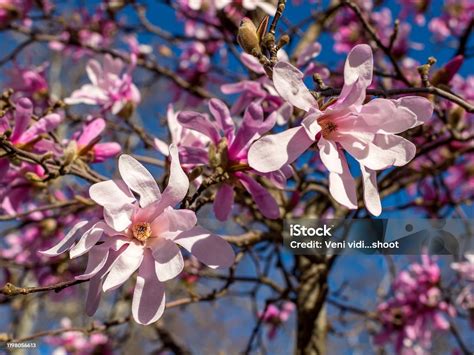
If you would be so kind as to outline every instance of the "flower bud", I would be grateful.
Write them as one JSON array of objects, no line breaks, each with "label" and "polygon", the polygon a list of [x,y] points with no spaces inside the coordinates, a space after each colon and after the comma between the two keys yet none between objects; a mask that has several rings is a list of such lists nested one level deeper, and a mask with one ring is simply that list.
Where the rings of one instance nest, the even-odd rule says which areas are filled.
[{"label": "flower bud", "polygon": [[238,32],[237,38],[238,42],[244,51],[249,54],[253,55],[257,53],[261,53],[260,40],[258,36],[256,27],[250,19],[246,17],[242,19]]}]

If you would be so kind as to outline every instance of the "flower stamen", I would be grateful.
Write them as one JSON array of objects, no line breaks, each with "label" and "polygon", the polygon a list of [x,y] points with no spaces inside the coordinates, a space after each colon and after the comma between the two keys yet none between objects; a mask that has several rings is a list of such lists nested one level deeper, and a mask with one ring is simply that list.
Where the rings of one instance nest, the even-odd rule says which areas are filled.
[{"label": "flower stamen", "polygon": [[134,223],[132,230],[133,236],[138,240],[142,242],[146,241],[151,235],[152,233],[150,224],[146,222],[135,224]]}]

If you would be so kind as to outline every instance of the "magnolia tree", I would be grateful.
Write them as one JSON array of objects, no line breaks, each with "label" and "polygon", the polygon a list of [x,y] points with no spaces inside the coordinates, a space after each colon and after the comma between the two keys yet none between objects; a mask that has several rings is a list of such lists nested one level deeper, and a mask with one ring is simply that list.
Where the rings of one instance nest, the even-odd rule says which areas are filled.
[{"label": "magnolia tree", "polygon": [[474,55],[474,3],[469,0],[403,0],[393,1],[347,0],[318,1],[224,0],[106,0],[102,1],[0,0],[1,76],[0,117],[0,263],[0,339],[11,351],[86,354],[136,351],[164,354],[270,353],[287,354],[391,353],[404,354],[446,353],[469,354],[474,350],[474,255],[467,250],[459,256],[297,254],[284,247],[285,221],[291,218],[363,219],[411,217],[473,219],[474,188],[473,152],[474,75],[469,73]]}]

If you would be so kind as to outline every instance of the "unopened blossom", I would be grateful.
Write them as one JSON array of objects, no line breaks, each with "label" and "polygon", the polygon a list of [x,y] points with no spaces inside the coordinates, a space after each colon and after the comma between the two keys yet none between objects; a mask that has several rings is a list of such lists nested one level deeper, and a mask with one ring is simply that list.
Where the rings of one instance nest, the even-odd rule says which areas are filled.
[{"label": "unopened blossom", "polygon": [[[48,336],[45,340],[46,343],[55,347],[55,348],[51,355],[65,355],[69,354],[88,355],[98,354],[109,355],[113,353],[107,335],[100,333],[94,333],[87,335],[79,331],[67,331],[58,335]],[[61,327],[65,329],[72,328],[72,321],[68,318],[63,318],[61,321]]]},{"label": "unopened blossom", "polygon": [[[87,315],[93,315],[98,307],[101,293],[116,289],[129,280],[138,269],[138,273],[132,301],[132,314],[135,321],[141,324],[149,324],[158,320],[163,313],[165,306],[164,282],[178,276],[183,269],[184,262],[179,245],[211,268],[228,267],[234,262],[234,254],[230,245],[222,238],[197,225],[197,219],[194,211],[173,209],[186,196],[189,185],[188,178],[180,166],[176,147],[170,146],[171,167],[168,185],[162,194],[153,176],[148,170],[131,156],[123,154],[119,159],[119,170],[121,179],[104,181],[91,186],[89,191],[90,197],[104,209],[104,219],[94,224],[84,221],[76,224],[59,244],[43,253],[52,256],[57,255],[69,250],[71,259],[87,253],[89,257],[85,273],[75,278],[82,280],[89,280],[89,289],[86,308]],[[76,235],[82,236],[76,243]],[[132,191],[139,196],[138,201]]]},{"label": "unopened blossom", "polygon": [[317,142],[320,158],[329,171],[329,190],[335,200],[350,209],[357,209],[356,183],[350,172],[344,151],[348,153],[359,163],[364,189],[364,202],[370,213],[378,216],[381,212],[381,204],[376,183],[376,171],[395,166],[404,166],[415,156],[416,146],[397,134],[423,123],[431,117],[433,109],[431,102],[422,97],[406,96],[396,100],[377,98],[364,104],[366,97],[366,89],[372,82],[373,59],[371,48],[367,45],[358,45],[349,53],[344,70],[344,85],[338,100],[320,110],[318,104],[302,80],[303,74],[291,64],[283,62],[277,63],[273,71],[273,80],[276,88],[282,97],[295,106],[307,112],[300,126],[292,128],[278,134],[265,136],[251,146],[248,155],[249,165],[254,169],[264,173],[276,170],[294,161],[306,151],[313,143]]},{"label": "unopened blossom", "polygon": [[294,303],[290,302],[285,302],[279,307],[273,304],[268,305],[264,311],[265,312],[259,312],[258,316],[264,324],[268,326],[268,337],[270,340],[274,339],[278,330],[289,318],[294,311],[295,307]]},{"label": "unopened blossom", "polygon": [[441,278],[441,271],[436,262],[427,255],[421,255],[422,262],[412,264],[408,269],[401,272],[396,278],[393,285],[393,296],[388,300],[380,304],[377,309],[382,328],[375,338],[376,344],[393,343],[396,353],[401,355],[419,349],[422,353],[429,352],[432,340],[433,330],[447,330],[450,326],[447,318],[455,315],[455,309],[444,300],[440,286]]},{"label": "unopened blossom", "polygon": [[[9,112],[0,118],[0,134],[10,143],[17,148],[38,154],[47,153],[51,144],[47,138],[47,134],[53,131],[59,124],[62,120],[61,115],[54,113],[48,114],[36,121],[32,119],[33,113],[33,103],[28,99],[23,97],[15,101],[15,112]],[[0,192],[1,208],[9,214],[15,214],[19,209],[23,201],[27,199],[30,191],[37,183],[41,185],[41,180],[45,172],[42,166],[38,164],[23,163],[16,165],[10,164],[9,157],[4,157],[0,159]]]},{"label": "unopened blossom", "polygon": [[86,70],[89,79],[91,83],[83,85],[81,88],[73,92],[70,97],[66,98],[65,102],[70,105],[83,103],[89,105],[99,105],[103,111],[110,111],[114,114],[118,114],[127,108],[136,106],[141,100],[141,96],[138,89],[132,81],[132,72],[134,68],[134,55],[132,55],[132,63],[125,67],[125,63],[120,58],[114,58],[110,55],[106,54],[103,59],[103,64],[94,59],[89,60]]},{"label": "unopened blossom", "polygon": [[258,102],[251,103],[245,112],[240,127],[236,128],[227,106],[222,101],[213,98],[209,102],[209,109],[215,121],[211,121],[207,115],[190,111],[183,111],[178,114],[178,121],[184,127],[201,133],[207,136],[211,142],[209,149],[212,153],[203,153],[196,156],[196,163],[205,160],[220,175],[224,176],[224,180],[219,185],[214,202],[214,211],[218,220],[226,221],[232,210],[234,199],[234,188],[243,186],[253,198],[262,214],[269,219],[277,219],[280,215],[278,204],[270,193],[256,180],[256,176],[260,175],[268,179],[275,185],[281,188],[285,185],[286,179],[291,173],[289,166],[284,164],[276,169],[267,171],[263,174],[248,168],[248,150],[251,144],[274,126],[276,119],[276,114],[271,115],[265,120],[262,108]]},{"label": "unopened blossom", "polygon": [[73,135],[73,139],[69,143],[70,147],[72,145],[78,157],[84,157],[85,159],[95,163],[104,161],[117,155],[121,150],[121,146],[117,142],[97,143],[100,141],[101,135],[106,127],[106,121],[102,118],[95,118],[86,123],[82,130],[77,132]]}]

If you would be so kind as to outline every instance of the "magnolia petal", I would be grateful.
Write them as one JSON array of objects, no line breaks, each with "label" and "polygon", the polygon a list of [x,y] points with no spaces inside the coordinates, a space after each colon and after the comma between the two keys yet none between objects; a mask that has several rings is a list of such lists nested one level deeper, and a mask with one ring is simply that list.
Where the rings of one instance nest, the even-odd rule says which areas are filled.
[{"label": "magnolia petal", "polygon": [[329,190],[333,198],[339,203],[350,209],[357,209],[357,199],[355,181],[351,174],[346,160],[341,151],[340,153],[341,161],[343,169],[342,174],[330,172],[329,177]]},{"label": "magnolia petal", "polygon": [[180,250],[178,246],[173,242],[169,240],[162,238],[158,238],[159,240],[154,245],[152,254],[155,261],[155,269],[157,277],[160,282],[164,282],[172,279],[179,275],[182,271],[184,267],[184,261]]},{"label": "magnolia petal", "polygon": [[393,101],[385,99],[374,99],[362,107],[361,114],[361,118],[370,126],[374,127],[375,131],[379,130],[388,133],[400,133],[414,126],[417,122],[416,115],[411,111],[401,106],[397,107]]},{"label": "magnolia petal", "polygon": [[134,158],[128,155],[124,154],[119,157],[119,170],[122,178],[130,189],[140,195],[140,206],[145,207],[156,201],[160,200],[161,196],[160,190],[155,180],[149,171],[140,163]]},{"label": "magnolia petal", "polygon": [[168,180],[168,184],[164,191],[161,199],[160,204],[165,207],[170,206],[174,206],[181,202],[186,196],[189,188],[189,180],[186,174],[181,167],[179,158],[178,149],[173,143],[169,148],[170,162],[170,175]]},{"label": "magnolia petal", "polygon": [[404,166],[414,158],[416,154],[416,146],[405,138],[396,135],[392,135],[376,134],[373,144],[377,146],[385,151],[390,153],[394,160],[393,166]]},{"label": "magnolia petal", "polygon": [[178,121],[183,127],[202,133],[208,137],[216,144],[219,142],[221,137],[217,128],[209,119],[207,116],[197,112],[187,111],[182,111],[177,116]]},{"label": "magnolia petal", "polygon": [[351,105],[358,105],[362,104],[366,96],[365,90],[372,83],[373,61],[373,57],[371,47],[365,44],[361,44],[354,47],[349,53],[345,63],[344,72],[344,85],[336,105],[342,107],[347,107]]},{"label": "magnolia petal", "polygon": [[42,134],[48,133],[52,131],[53,129],[57,127],[62,120],[61,115],[53,113],[45,116],[35,123],[22,134],[19,140],[20,143],[26,143],[31,141],[35,139]]},{"label": "magnolia petal", "polygon": [[86,301],[86,314],[89,316],[93,316],[97,309],[100,301],[102,290],[102,284],[104,275],[109,271],[111,266],[115,260],[120,254],[124,248],[119,249],[121,250],[115,251],[110,251],[107,257],[107,259],[103,267],[91,278],[89,282],[89,286]]},{"label": "magnolia petal", "polygon": [[62,240],[57,244],[51,248],[47,250],[38,252],[42,254],[48,256],[55,256],[59,255],[68,250],[72,247],[76,240],[77,235],[82,232],[88,225],[90,221],[80,221],[73,226]]},{"label": "magnolia petal", "polygon": [[229,148],[229,154],[232,156],[236,156],[240,152],[249,146],[261,127],[263,122],[263,110],[261,106],[256,102],[252,102],[249,106],[245,111],[243,119],[241,125],[238,130],[235,138]]},{"label": "magnolia petal", "polygon": [[106,262],[109,254],[109,249],[102,246],[96,246],[91,249],[88,254],[88,261],[86,269],[83,274],[75,277],[75,279],[80,280],[88,280],[94,276],[102,269]]},{"label": "magnolia petal", "polygon": [[272,219],[276,219],[280,217],[280,212],[278,204],[270,193],[254,179],[242,173],[235,173],[236,176],[240,181],[245,188],[250,194],[257,205],[261,213],[267,218]]},{"label": "magnolia petal", "polygon": [[13,143],[19,138],[20,138],[27,128],[30,122],[33,111],[33,105],[31,101],[27,98],[20,98],[16,103],[16,109],[14,117],[15,117],[15,123],[10,139]]},{"label": "magnolia petal", "polygon": [[223,131],[226,136],[231,132],[233,132],[234,128],[234,123],[230,114],[230,112],[225,103],[218,99],[210,99],[209,102],[209,109],[211,113],[220,127]]},{"label": "magnolia petal", "polygon": [[379,194],[377,188],[377,183],[376,172],[361,165],[360,166],[362,174],[362,180],[364,189],[364,193],[363,193],[365,205],[367,209],[371,214],[375,216],[379,216],[382,212],[382,208]]},{"label": "magnolia petal", "polygon": [[90,229],[82,236],[78,242],[70,251],[70,258],[72,259],[82,255],[88,252],[100,239],[104,232],[102,228],[100,228],[100,221]]},{"label": "magnolia petal", "polygon": [[143,246],[133,243],[129,243],[125,250],[117,257],[111,266],[110,270],[108,274],[103,283],[102,288],[104,292],[114,289],[120,286],[129,279],[132,275],[139,267],[143,259]]},{"label": "magnolia petal", "polygon": [[143,261],[139,270],[132,302],[132,314],[135,321],[140,324],[147,325],[157,321],[163,314],[165,307],[165,292],[164,284],[158,280],[155,270],[155,261],[150,251],[146,250],[144,256]]},{"label": "magnolia petal", "polygon": [[190,230],[180,233],[173,241],[182,246],[203,263],[214,269],[230,267],[234,261],[235,255],[233,250],[229,243],[219,236],[213,234],[209,231],[199,226],[197,226]]},{"label": "magnolia petal", "polygon": [[125,183],[121,180],[108,180],[106,181],[100,182],[92,185],[89,189],[89,195],[93,201],[100,205],[104,207],[132,204],[135,200],[135,198]]},{"label": "magnolia petal", "polygon": [[321,137],[318,143],[318,146],[320,150],[320,157],[323,163],[329,171],[339,174],[343,174],[343,169],[341,159],[336,145],[333,141],[327,140]]},{"label": "magnolia petal", "polygon": [[304,127],[295,127],[274,135],[269,135],[262,138],[252,144],[249,150],[248,157],[249,165],[254,169],[261,172],[270,172],[278,170],[284,166],[293,162],[309,148],[314,141],[309,138]]},{"label": "magnolia petal", "polygon": [[104,119],[100,118],[96,118],[85,126],[78,139],[77,138],[77,143],[79,147],[85,147],[96,138],[100,135],[105,128],[106,124]]},{"label": "magnolia petal", "polygon": [[313,107],[318,107],[316,100],[303,82],[303,73],[298,69],[289,63],[280,61],[273,67],[273,81],[276,89],[282,98],[289,102],[294,106],[306,111]]},{"label": "magnolia petal", "polygon": [[215,197],[213,207],[216,218],[220,221],[226,221],[231,213],[234,201],[234,190],[232,186],[228,184],[223,183],[218,189]]},{"label": "magnolia petal", "polygon": [[417,126],[426,122],[432,117],[433,111],[433,103],[424,97],[414,96],[407,96],[396,100],[394,100],[397,106],[406,108],[415,114],[417,119],[415,126]]}]

